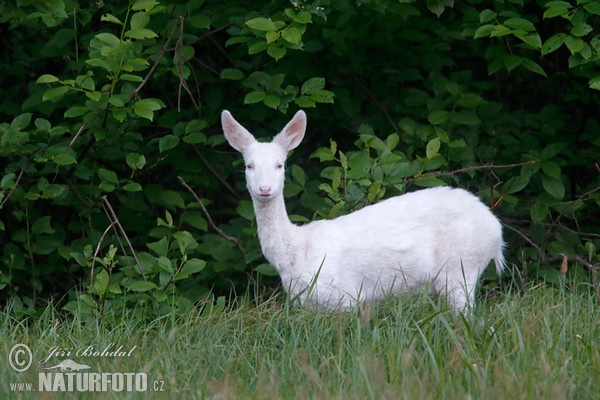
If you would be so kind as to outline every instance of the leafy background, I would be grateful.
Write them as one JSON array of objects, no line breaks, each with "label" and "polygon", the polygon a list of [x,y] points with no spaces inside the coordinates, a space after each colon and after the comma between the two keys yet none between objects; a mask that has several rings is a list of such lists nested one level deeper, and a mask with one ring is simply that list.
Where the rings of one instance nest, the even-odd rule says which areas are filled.
[{"label": "leafy background", "polygon": [[[441,184],[465,187],[480,196],[504,222],[511,271],[502,279],[513,282],[542,281],[549,285],[568,283],[572,275],[598,289],[600,193],[600,124],[598,110],[600,82],[600,5],[597,1],[351,0],[232,2],[145,0],[122,2],[24,0],[0,5],[1,52],[0,145],[0,299],[12,316],[34,315],[43,303],[54,302],[73,314],[79,309],[84,317],[114,317],[125,312],[143,316],[186,310],[209,303],[221,304],[248,290],[258,296],[275,288],[278,280],[260,253],[252,207],[244,187],[240,156],[226,145],[218,122],[221,110],[228,109],[259,137],[268,138],[279,130],[298,108],[305,108],[309,117],[308,137],[290,159],[285,193],[291,218],[298,223],[340,215],[390,196]],[[490,268],[483,289],[494,288],[499,281]]]}]

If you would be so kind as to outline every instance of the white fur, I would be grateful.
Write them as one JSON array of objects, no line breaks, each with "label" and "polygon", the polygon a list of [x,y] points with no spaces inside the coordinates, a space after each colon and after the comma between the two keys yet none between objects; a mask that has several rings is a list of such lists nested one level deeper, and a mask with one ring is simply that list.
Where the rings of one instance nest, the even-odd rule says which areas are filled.
[{"label": "white fur", "polygon": [[306,114],[300,110],[271,143],[260,143],[226,111],[222,112],[222,124],[225,136],[231,146],[242,153],[245,161],[247,186],[253,201],[262,251],[266,258],[278,271],[285,289],[300,302],[332,308],[347,308],[364,301],[411,291],[427,285],[434,291],[446,294],[451,305],[457,310],[473,306],[475,285],[490,261],[494,260],[498,274],[504,270],[502,228],[498,220],[478,198],[465,190],[440,187],[422,190],[391,198],[336,219],[315,221],[299,227],[291,223],[286,212],[283,195],[284,179],[284,164],[288,152],[298,146],[304,135],[306,127]]}]

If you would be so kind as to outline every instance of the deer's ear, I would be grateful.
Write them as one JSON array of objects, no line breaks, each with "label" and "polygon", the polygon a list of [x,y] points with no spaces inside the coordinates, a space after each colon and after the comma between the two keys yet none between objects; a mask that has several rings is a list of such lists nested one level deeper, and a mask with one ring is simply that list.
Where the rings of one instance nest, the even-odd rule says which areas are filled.
[{"label": "deer's ear", "polygon": [[273,142],[278,144],[287,152],[297,147],[301,142],[305,134],[307,122],[306,114],[301,110],[299,110],[283,129],[281,132],[274,137]]},{"label": "deer's ear", "polygon": [[229,144],[235,149],[242,153],[252,144],[256,143],[256,140],[252,134],[234,119],[230,112],[224,109],[221,116],[221,121],[224,134]]}]

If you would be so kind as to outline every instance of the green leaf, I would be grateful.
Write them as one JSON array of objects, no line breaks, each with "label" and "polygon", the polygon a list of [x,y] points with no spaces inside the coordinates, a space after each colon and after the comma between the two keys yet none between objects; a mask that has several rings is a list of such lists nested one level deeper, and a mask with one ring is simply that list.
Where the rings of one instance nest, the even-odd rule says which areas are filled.
[{"label": "green leaf", "polygon": [[17,128],[19,130],[23,130],[29,125],[31,121],[32,115],[31,113],[23,113],[14,118],[11,123],[11,127]]},{"label": "green leaf", "polygon": [[146,164],[146,160],[145,156],[138,153],[129,153],[126,157],[126,162],[131,169],[136,170],[142,169],[145,165]]},{"label": "green leaf", "polygon": [[63,116],[66,118],[71,118],[78,117],[82,115],[83,115],[89,111],[87,107],[81,106],[73,106],[66,110]]},{"label": "green leaf", "polygon": [[504,59],[504,63],[508,71],[510,72],[515,68],[521,64],[523,60],[523,58],[518,56],[512,55],[507,55]]},{"label": "green leaf", "polygon": [[494,25],[486,24],[488,25],[483,25],[481,26],[475,31],[474,36],[475,39],[491,36],[491,34],[494,28]]},{"label": "green leaf", "polygon": [[567,36],[565,39],[565,44],[571,53],[572,54],[574,54],[580,51],[584,48],[585,44],[585,43],[581,38],[572,36]]},{"label": "green leaf", "polygon": [[552,18],[558,16],[563,16],[569,13],[570,9],[572,8],[571,4],[566,2],[560,1],[551,1],[544,6],[549,8],[543,13],[543,19]]},{"label": "green leaf", "polygon": [[101,268],[99,272],[96,275],[94,279],[94,287],[96,291],[100,296],[104,296],[108,287],[109,281],[109,275],[107,271],[103,268]]},{"label": "green leaf", "polygon": [[263,103],[269,107],[275,109],[281,104],[281,99],[278,95],[269,94],[263,99]]},{"label": "green leaf", "polygon": [[445,186],[446,184],[445,182],[435,177],[423,177],[425,178],[420,178],[416,180],[415,180],[414,184],[421,187],[430,187]]},{"label": "green leaf", "polygon": [[181,215],[180,219],[180,223],[186,223],[198,230],[206,231],[208,227],[207,222],[200,212],[194,211],[186,211]]},{"label": "green leaf", "polygon": [[67,192],[67,188],[65,185],[55,184],[49,184],[48,186],[44,188],[41,194],[41,198],[46,199],[54,199],[59,197],[63,195],[63,193]]},{"label": "green leaf", "polygon": [[439,18],[443,13],[445,10],[446,6],[453,7],[454,0],[427,0],[426,3],[428,9]]},{"label": "green leaf", "polygon": [[314,77],[305,81],[301,88],[301,93],[304,94],[310,94],[325,87],[325,79],[321,77]]},{"label": "green leaf", "polygon": [[175,275],[174,280],[179,280],[184,279],[195,273],[202,271],[206,267],[206,262],[197,258],[192,258],[185,262],[185,263],[179,272]]},{"label": "green leaf", "polygon": [[100,33],[94,36],[94,38],[103,43],[109,46],[110,48],[115,49],[119,47],[121,43],[121,41],[118,37],[111,33]]},{"label": "green leaf", "polygon": [[263,101],[266,96],[266,93],[261,91],[252,91],[247,94],[244,99],[244,104],[252,104],[257,103],[261,101]]},{"label": "green leaf", "polygon": [[270,19],[265,18],[261,17],[257,17],[246,22],[246,24],[249,28],[260,31],[273,31],[277,30],[277,27],[274,22]]},{"label": "green leaf", "polygon": [[143,10],[147,11],[151,11],[154,7],[160,4],[160,3],[154,0],[138,0],[134,2],[132,6],[132,10],[137,11]]},{"label": "green leaf", "polygon": [[253,270],[261,274],[268,276],[277,276],[278,274],[276,270],[272,265],[267,263],[264,263],[259,265]]},{"label": "green leaf", "polygon": [[178,137],[171,134],[163,136],[159,140],[159,152],[162,153],[169,150],[173,149],[175,147],[179,144],[180,140]]},{"label": "green leaf", "polygon": [[135,281],[127,285],[126,285],[129,290],[136,292],[145,292],[156,289],[158,287],[153,282],[145,281],[139,280],[141,281]]},{"label": "green leaf", "polygon": [[98,176],[99,176],[101,180],[114,185],[118,185],[118,177],[116,173],[112,171],[103,168],[99,168],[98,171]]},{"label": "green leaf", "polygon": [[529,183],[529,177],[523,176],[515,176],[506,181],[507,182],[503,185],[502,192],[506,194],[511,194],[516,193],[524,189]]},{"label": "green leaf", "polygon": [[156,99],[149,98],[147,99],[142,99],[138,101],[134,104],[134,110],[135,114],[141,117],[146,119],[153,120],[154,112],[155,111],[159,110],[165,106],[160,100]]},{"label": "green leaf", "polygon": [[301,24],[307,24],[312,22],[312,15],[310,12],[306,11],[301,11],[293,17],[292,18],[294,22]]},{"label": "green leaf", "polygon": [[168,251],[169,243],[167,237],[162,237],[161,239],[155,242],[147,243],[146,244],[147,247],[159,256],[166,256]]},{"label": "green leaf", "polygon": [[277,61],[278,60],[284,57],[287,52],[286,48],[274,43],[267,46],[267,54]]},{"label": "green leaf", "polygon": [[114,71],[114,67],[107,63],[104,59],[98,58],[91,58],[86,60],[85,59],[85,63],[91,66],[95,67],[99,67],[109,72],[113,72]]},{"label": "green leaf", "polygon": [[476,107],[487,103],[480,95],[473,93],[466,93],[459,96],[456,102],[456,105],[461,107],[470,108]]},{"label": "green leaf", "polygon": [[111,14],[105,14],[101,17],[101,21],[104,22],[109,22],[114,23],[119,25],[123,25],[123,24],[118,18]]},{"label": "green leaf", "polygon": [[211,19],[209,16],[205,15],[195,15],[191,17],[186,19],[186,22],[189,22],[194,28],[201,29],[209,29],[211,26]]},{"label": "green leaf", "polygon": [[426,150],[426,156],[429,160],[430,159],[438,155],[441,143],[441,142],[439,138],[435,138],[431,140],[427,143]]},{"label": "green leaf", "polygon": [[488,9],[484,9],[486,10],[481,11],[479,15],[479,23],[484,24],[493,20],[497,15],[497,13],[492,10]]},{"label": "green leaf", "polygon": [[294,44],[298,44],[301,42],[302,38],[302,34],[299,29],[293,26],[289,26],[281,32],[281,36],[288,42]]},{"label": "green leaf", "polygon": [[52,234],[56,232],[51,226],[51,216],[45,216],[37,219],[31,226],[31,233],[36,235],[45,234]]},{"label": "green leaf", "polygon": [[236,80],[240,80],[244,78],[244,74],[241,70],[234,68],[226,68],[221,71],[220,76],[221,79]]},{"label": "green leaf", "polygon": [[255,217],[254,210],[252,202],[246,200],[241,200],[236,208],[236,212],[242,217],[250,221],[254,221]]},{"label": "green leaf", "polygon": [[259,41],[251,44],[248,48],[248,54],[253,55],[253,54],[257,54],[261,52],[266,50],[268,45],[266,41]]},{"label": "green leaf", "polygon": [[48,89],[42,96],[42,101],[47,101],[55,99],[61,97],[66,93],[69,91],[69,87],[65,86],[60,87]]},{"label": "green leaf", "polygon": [[512,29],[517,30],[522,30],[528,32],[535,31],[536,29],[533,23],[525,19],[521,18],[510,18],[504,21],[504,25]]},{"label": "green leaf", "polygon": [[560,178],[561,176],[561,169],[559,165],[555,162],[553,161],[544,160],[546,161],[542,161],[541,167],[543,172],[547,175],[551,177]]},{"label": "green leaf", "polygon": [[600,90],[600,75],[589,80],[588,84],[591,89]]},{"label": "green leaf", "polygon": [[268,31],[265,36],[267,43],[273,43],[277,41],[281,36],[281,33],[277,31]]},{"label": "green leaf", "polygon": [[321,103],[334,103],[334,99],[335,95],[333,92],[326,90],[317,90],[310,95],[310,98],[316,102]]},{"label": "green leaf", "polygon": [[538,74],[542,76],[547,77],[546,73],[540,65],[533,61],[529,59],[525,58],[523,58],[522,63],[523,67],[530,71]]},{"label": "green leaf", "polygon": [[139,183],[131,181],[129,181],[129,182],[122,186],[122,189],[129,192],[138,192],[143,190],[141,185]]},{"label": "green leaf", "polygon": [[450,117],[451,113],[445,110],[433,110],[427,117],[429,122],[433,125],[438,125],[442,124],[447,121]]},{"label": "green leaf", "polygon": [[43,74],[37,79],[36,83],[38,84],[49,83],[58,82],[59,80],[56,76],[49,74]]},{"label": "green leaf", "polygon": [[503,25],[498,24],[500,25],[495,25],[492,29],[490,35],[492,37],[500,37],[508,35],[512,33],[513,31],[509,28]]},{"label": "green leaf", "polygon": [[562,46],[565,42],[567,35],[563,33],[559,33],[550,37],[542,46],[542,55],[546,55],[555,51]]},{"label": "green leaf", "polygon": [[181,195],[177,192],[170,190],[165,190],[160,194],[160,198],[164,204],[172,207],[173,208],[185,208],[185,204]]},{"label": "green leaf", "polygon": [[305,108],[316,107],[316,102],[313,100],[308,96],[299,96],[301,97],[297,97],[294,101],[300,108]]},{"label": "green leaf", "polygon": [[575,24],[571,30],[571,35],[578,37],[582,37],[587,35],[588,34],[593,31],[593,27],[590,25],[586,23],[582,22],[582,23]]},{"label": "green leaf", "polygon": [[561,179],[556,177],[546,175],[542,175],[542,184],[545,191],[555,198],[559,200],[563,199],[565,194],[565,190],[564,185]]},{"label": "green leaf", "polygon": [[133,29],[126,31],[124,35],[129,38],[141,40],[154,38],[158,36],[155,32],[149,29],[143,28],[139,29]]},{"label": "green leaf", "polygon": [[600,15],[600,2],[596,1],[590,1],[586,3],[583,6],[585,10],[592,14],[596,15]]},{"label": "green leaf", "polygon": [[52,146],[47,149],[44,155],[45,158],[52,161],[58,165],[70,165],[76,163],[76,154],[74,150],[70,147],[66,146],[56,145],[57,146]]},{"label": "green leaf", "polygon": [[136,12],[138,13],[134,13],[131,17],[130,24],[132,30],[135,30],[145,28],[150,21],[150,18],[146,12]]}]

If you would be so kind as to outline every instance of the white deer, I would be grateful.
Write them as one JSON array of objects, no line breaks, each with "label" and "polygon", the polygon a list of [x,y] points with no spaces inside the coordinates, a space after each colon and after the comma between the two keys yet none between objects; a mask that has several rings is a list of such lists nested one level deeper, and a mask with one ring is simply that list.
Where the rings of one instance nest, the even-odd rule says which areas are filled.
[{"label": "white deer", "polygon": [[474,306],[474,293],[477,282],[487,265],[494,260],[499,275],[504,268],[502,229],[500,222],[478,198],[465,190],[442,187],[426,189],[394,197],[331,220],[319,220],[299,226],[289,221],[284,202],[284,165],[288,152],[298,146],[304,137],[306,126],[306,114],[300,110],[270,143],[259,142],[225,110],[221,117],[225,137],[231,146],[243,154],[247,187],[252,198],[262,252],[268,261],[274,266],[291,298],[305,304],[333,309],[347,309],[368,300],[382,299],[390,295],[411,292],[423,286],[446,295],[449,303],[457,312]]}]

